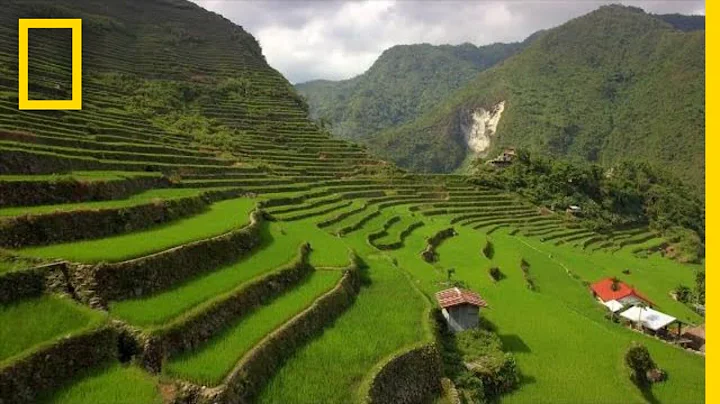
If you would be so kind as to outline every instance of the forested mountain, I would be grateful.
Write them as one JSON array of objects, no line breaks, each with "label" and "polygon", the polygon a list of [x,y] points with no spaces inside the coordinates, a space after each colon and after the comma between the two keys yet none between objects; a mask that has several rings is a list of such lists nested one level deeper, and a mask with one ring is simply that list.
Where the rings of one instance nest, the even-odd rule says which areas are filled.
[{"label": "forested mountain", "polygon": [[693,15],[671,14],[665,14],[663,15],[655,15],[655,16],[672,25],[677,29],[688,32],[692,31],[696,31],[705,30],[705,17],[701,15]]},{"label": "forested mountain", "polygon": [[[691,31],[689,20],[674,16],[654,17],[637,8],[618,6],[604,6],[597,10],[544,33],[523,51],[499,65],[481,73],[470,83],[436,108],[412,122],[379,134],[369,143],[374,151],[404,167],[419,171],[449,172],[458,168],[467,157],[474,155],[467,146],[469,136],[484,136],[488,145],[480,154],[492,154],[503,147],[520,146],[552,155],[562,155],[609,165],[627,159],[639,159],[668,168],[700,190],[704,180],[704,31]],[[477,133],[479,112],[496,109],[503,105],[496,130]],[[685,30],[679,30],[664,19],[682,28],[684,20]]]},{"label": "forested mountain", "polygon": [[531,36],[525,42],[505,44],[498,43],[480,47],[467,43],[455,46],[449,45],[434,46],[429,44],[399,45],[385,50],[375,63],[363,74],[348,80],[338,81],[317,80],[295,85],[297,90],[307,98],[313,118],[332,125],[332,133],[342,137],[361,140],[381,130],[401,124],[417,117],[442,101],[454,91],[465,85],[480,72],[500,62],[522,50],[535,36]]}]

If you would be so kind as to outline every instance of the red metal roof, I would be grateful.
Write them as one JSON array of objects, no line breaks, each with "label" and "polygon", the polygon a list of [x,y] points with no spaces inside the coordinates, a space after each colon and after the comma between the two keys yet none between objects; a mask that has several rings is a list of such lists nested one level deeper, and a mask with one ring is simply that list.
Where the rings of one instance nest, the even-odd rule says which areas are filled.
[{"label": "red metal roof", "polygon": [[613,278],[606,278],[591,284],[591,290],[604,301],[615,300],[619,300],[629,296],[634,296],[650,304],[654,304],[651,301],[635,289],[620,281],[617,284],[617,290],[612,290]]},{"label": "red metal roof", "polygon": [[487,303],[477,294],[469,290],[456,288],[447,289],[436,293],[435,296],[438,302],[442,308],[450,307],[462,304],[469,304],[480,307],[487,307]]}]

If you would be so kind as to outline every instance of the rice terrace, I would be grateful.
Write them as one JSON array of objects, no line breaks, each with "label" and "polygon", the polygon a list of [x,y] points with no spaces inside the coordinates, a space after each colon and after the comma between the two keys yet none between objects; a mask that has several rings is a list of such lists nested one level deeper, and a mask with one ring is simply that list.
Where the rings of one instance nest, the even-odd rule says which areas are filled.
[{"label": "rice terrace", "polygon": [[[705,84],[694,69],[704,51],[704,29],[687,28],[693,20],[647,13],[634,7],[605,6],[512,46],[497,64],[483,66],[416,120],[381,128],[381,137],[364,140],[332,132],[356,126],[324,120],[321,94],[292,84],[268,63],[257,39],[227,18],[185,0],[3,0],[0,22],[0,404],[23,403],[701,403],[705,401],[704,213],[702,173],[684,159],[673,167],[679,179],[661,170],[674,162],[666,152],[636,164],[613,152],[638,144],[617,145],[614,131],[587,161],[573,154],[585,141],[557,146],[557,137],[514,143],[513,130],[530,122],[565,139],[582,139],[595,118],[573,122],[582,112],[559,116],[516,112],[545,106],[559,115],[554,94],[543,90],[554,74],[566,74],[567,111],[585,102],[571,86],[592,82],[616,105],[634,103],[631,119],[619,112],[609,120],[629,119],[656,129],[641,109],[639,95],[654,91],[655,74]],[[82,18],[82,110],[18,110],[18,20],[22,18]],[[30,29],[28,56],[30,100],[71,99],[71,31],[66,29]],[[376,151],[377,145],[407,149],[419,160],[436,147],[450,150],[460,142],[483,144],[491,145],[484,151],[465,149],[462,164],[447,170],[426,170]],[[637,62],[631,55],[605,64],[617,45],[579,47],[566,41],[615,41],[610,31],[634,38],[616,42],[633,50],[646,48],[651,62]],[[704,105],[683,92],[682,115],[702,114],[700,138],[704,141]],[[482,140],[456,133],[424,143],[424,133],[467,128]],[[641,68],[658,60],[665,62],[650,73]],[[680,145],[677,154],[694,153],[693,145]],[[541,63],[543,73],[532,77],[533,63]],[[475,120],[492,116],[492,128]],[[637,127],[618,126],[631,136]],[[396,81],[410,76],[390,72]]]}]

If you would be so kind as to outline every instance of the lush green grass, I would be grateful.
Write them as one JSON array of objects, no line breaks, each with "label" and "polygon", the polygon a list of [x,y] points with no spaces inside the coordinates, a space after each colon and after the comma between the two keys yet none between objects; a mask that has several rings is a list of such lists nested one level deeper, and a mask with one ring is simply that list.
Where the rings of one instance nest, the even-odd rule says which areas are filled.
[{"label": "lush green grass", "polygon": [[94,369],[76,382],[68,384],[57,391],[44,396],[42,401],[47,403],[64,404],[77,404],[92,403],[115,404],[159,404],[163,403],[155,378],[135,366],[128,366],[112,365],[99,372]]},{"label": "lush green grass", "polygon": [[265,336],[306,308],[317,298],[324,293],[332,289],[343,274],[339,271],[315,271],[307,280],[282,296],[250,314],[225,332],[217,336],[200,349],[183,354],[170,360],[164,368],[169,374],[204,384],[217,385],[228,374],[242,357],[246,353]]},{"label": "lush green grass", "polygon": [[0,305],[0,363],[37,345],[99,324],[104,321],[105,316],[99,312],[77,304],[66,298],[44,296],[38,298],[22,301],[8,305]]},{"label": "lush green grass", "polygon": [[242,226],[249,222],[249,214],[254,208],[257,200],[249,198],[239,198],[215,203],[204,213],[139,232],[130,233],[106,238],[23,249],[17,252],[23,255],[45,258],[63,258],[73,261],[90,263],[104,261],[119,261],[145,255],[172,247],[221,234]]},{"label": "lush green grass", "polygon": [[156,200],[169,200],[195,196],[209,191],[229,189],[227,188],[203,188],[199,189],[187,188],[163,188],[159,189],[153,189],[133,195],[125,199],[117,200],[87,202],[23,207],[15,207],[0,209],[0,216],[14,216],[39,214],[62,211],[105,209],[112,209],[128,207],[144,204]]},{"label": "lush green grass", "polygon": [[[411,285],[401,270],[393,266],[388,258],[372,250],[365,242],[363,231],[346,238],[349,245],[357,250],[369,265],[368,272],[369,281],[362,289],[355,302],[340,318],[319,337],[291,357],[262,393],[260,401],[276,403],[288,402],[299,403],[346,402],[356,400],[359,387],[365,376],[382,359],[404,347],[428,339],[427,320],[424,315],[428,303]],[[367,227],[372,228],[382,225],[385,219],[381,217],[371,221]]]},{"label": "lush green grass", "polygon": [[89,171],[75,171],[65,174],[33,175],[0,175],[0,181],[61,181],[73,179],[79,181],[102,181],[119,180],[137,177],[142,177],[161,176],[161,173],[145,172]]}]

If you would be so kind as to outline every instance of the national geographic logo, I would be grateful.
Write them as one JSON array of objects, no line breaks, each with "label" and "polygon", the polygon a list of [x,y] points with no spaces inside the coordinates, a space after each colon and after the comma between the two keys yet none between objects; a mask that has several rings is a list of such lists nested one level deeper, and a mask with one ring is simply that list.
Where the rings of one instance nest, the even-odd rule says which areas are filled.
[{"label": "national geographic logo", "polygon": [[[19,59],[18,68],[19,73],[18,84],[19,100],[18,109],[23,110],[82,110],[82,19],[19,19],[19,50],[18,55]],[[29,100],[28,71],[28,29],[71,29],[72,33],[72,96],[70,100]]]}]

